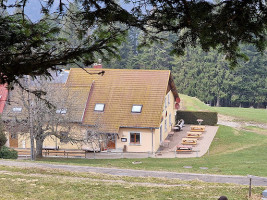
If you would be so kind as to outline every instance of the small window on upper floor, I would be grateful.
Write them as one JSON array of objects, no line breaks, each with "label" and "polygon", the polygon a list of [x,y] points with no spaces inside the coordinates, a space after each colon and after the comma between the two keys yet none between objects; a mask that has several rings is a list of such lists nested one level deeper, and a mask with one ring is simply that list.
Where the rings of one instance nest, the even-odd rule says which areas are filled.
[{"label": "small window on upper floor", "polygon": [[134,113],[141,113],[142,109],[142,105],[133,105],[132,108],[131,112]]},{"label": "small window on upper floor", "polygon": [[15,112],[22,112],[22,107],[13,107],[12,111]]},{"label": "small window on upper floor", "polygon": [[67,113],[67,109],[63,108],[61,109],[57,109],[56,112],[58,114],[66,114]]},{"label": "small window on upper floor", "polygon": [[168,105],[170,105],[170,94],[168,94]]},{"label": "small window on upper floor", "polygon": [[99,103],[95,104],[94,112],[95,111],[103,112],[104,110],[105,104],[102,104]]}]

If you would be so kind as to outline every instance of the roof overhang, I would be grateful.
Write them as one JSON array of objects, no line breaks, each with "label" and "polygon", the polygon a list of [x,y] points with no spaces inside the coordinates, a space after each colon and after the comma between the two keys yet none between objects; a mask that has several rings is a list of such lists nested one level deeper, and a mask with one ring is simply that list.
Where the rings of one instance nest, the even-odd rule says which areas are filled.
[{"label": "roof overhang", "polygon": [[159,129],[159,127],[144,127],[130,126],[120,126],[120,128],[132,128],[145,129]]}]

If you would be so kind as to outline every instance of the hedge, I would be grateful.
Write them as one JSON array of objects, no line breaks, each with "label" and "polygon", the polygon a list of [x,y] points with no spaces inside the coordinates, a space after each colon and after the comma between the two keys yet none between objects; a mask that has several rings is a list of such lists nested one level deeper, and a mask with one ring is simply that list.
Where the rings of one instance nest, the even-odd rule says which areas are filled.
[{"label": "hedge", "polygon": [[9,148],[5,146],[3,146],[0,150],[0,158],[7,159],[17,159],[18,157],[18,152],[13,149]]},{"label": "hedge", "polygon": [[198,124],[197,119],[203,119],[202,125],[216,125],[218,120],[217,112],[211,112],[193,111],[177,111],[176,116],[176,122],[177,124],[178,120],[183,119],[185,122],[185,124]]}]

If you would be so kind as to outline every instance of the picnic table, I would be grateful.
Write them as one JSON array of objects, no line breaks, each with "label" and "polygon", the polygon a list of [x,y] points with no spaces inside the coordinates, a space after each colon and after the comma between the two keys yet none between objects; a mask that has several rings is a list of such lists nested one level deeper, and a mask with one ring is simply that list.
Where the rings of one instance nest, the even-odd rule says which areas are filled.
[{"label": "picnic table", "polygon": [[176,147],[176,151],[179,152],[192,152],[192,146],[186,145],[179,145]]},{"label": "picnic table", "polygon": [[198,138],[202,136],[202,132],[187,132],[187,138]]},{"label": "picnic table", "polygon": [[191,138],[182,138],[182,144],[185,145],[196,145],[197,143],[197,139]]},{"label": "picnic table", "polygon": [[205,130],[205,126],[195,125],[191,126],[190,125],[191,132],[204,132]]}]

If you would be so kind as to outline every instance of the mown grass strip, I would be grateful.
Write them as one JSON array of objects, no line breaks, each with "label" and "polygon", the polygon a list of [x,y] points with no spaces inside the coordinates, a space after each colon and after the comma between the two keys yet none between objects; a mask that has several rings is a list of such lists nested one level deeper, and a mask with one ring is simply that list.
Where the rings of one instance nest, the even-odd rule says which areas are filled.
[{"label": "mown grass strip", "polygon": [[[27,170],[19,168],[2,167],[0,171],[4,169],[12,173],[0,173],[0,189],[1,187],[0,199],[7,200],[36,199],[40,200],[55,199],[63,199],[67,200],[72,199],[77,199],[81,200],[86,199],[124,199],[184,199],[188,200],[199,199],[218,199],[219,196],[224,195],[228,196],[229,199],[236,199],[240,200],[247,199],[248,190],[246,186],[231,184],[206,183],[199,181],[188,181],[172,180],[170,184],[177,183],[182,183],[182,185],[171,187],[164,187],[151,185],[148,183],[165,181],[163,179],[155,178],[152,180],[149,178],[134,178],[126,183],[114,182],[107,182],[99,181],[104,179],[109,180],[114,180],[121,179],[121,177],[101,175],[103,176],[99,180],[81,179],[79,173],[64,172],[64,176],[61,172],[50,171],[37,169],[27,169]],[[260,194],[264,188],[262,187],[253,187],[252,193],[254,199],[260,198]],[[140,181],[140,179],[149,184],[142,186],[135,184],[137,180]],[[84,174],[81,176],[92,176],[89,174]],[[42,172],[42,174],[36,174],[36,172]],[[14,171],[22,173],[20,174],[14,173],[16,172]],[[44,176],[46,175],[54,175],[52,176]]]}]

